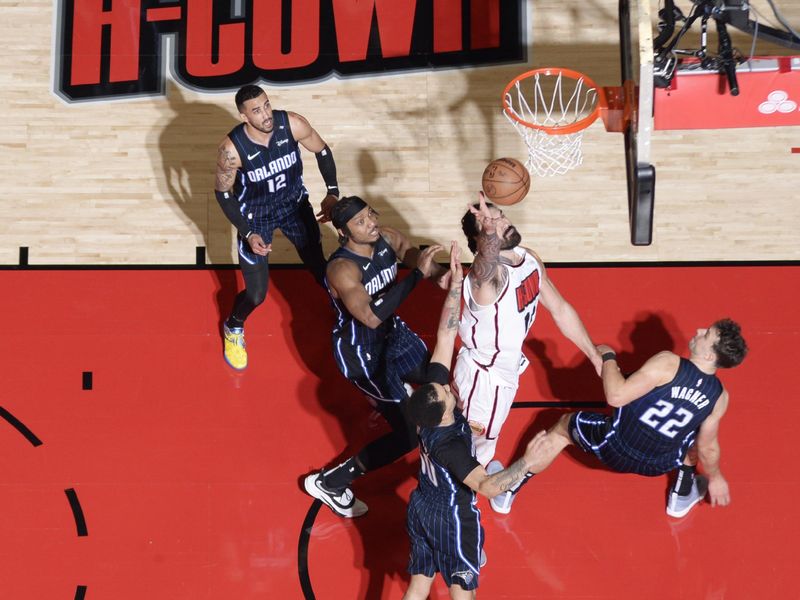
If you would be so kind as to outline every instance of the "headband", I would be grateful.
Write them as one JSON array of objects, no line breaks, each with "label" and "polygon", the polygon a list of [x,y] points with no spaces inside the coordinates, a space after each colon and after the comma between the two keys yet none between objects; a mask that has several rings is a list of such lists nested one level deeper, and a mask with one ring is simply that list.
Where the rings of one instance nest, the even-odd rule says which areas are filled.
[{"label": "headband", "polygon": [[368,206],[366,202],[357,196],[351,196],[338,201],[341,203],[346,200],[348,204],[338,211],[335,205],[332,212],[332,223],[336,229],[340,229],[344,226],[359,212]]}]

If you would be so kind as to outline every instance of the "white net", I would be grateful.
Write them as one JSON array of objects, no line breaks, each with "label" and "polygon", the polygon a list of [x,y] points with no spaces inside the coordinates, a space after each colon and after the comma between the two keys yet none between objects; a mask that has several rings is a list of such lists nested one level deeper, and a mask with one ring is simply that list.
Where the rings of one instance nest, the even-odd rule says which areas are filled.
[{"label": "white net", "polygon": [[[582,77],[573,77],[557,72],[537,72],[532,75],[516,81],[514,86],[506,92],[504,113],[523,139],[529,151],[529,157],[525,165],[532,174],[547,176],[563,174],[581,164],[583,160],[581,146],[584,129],[597,118],[597,89]],[[565,129],[571,130],[577,123],[579,130],[568,133],[558,132]]]}]

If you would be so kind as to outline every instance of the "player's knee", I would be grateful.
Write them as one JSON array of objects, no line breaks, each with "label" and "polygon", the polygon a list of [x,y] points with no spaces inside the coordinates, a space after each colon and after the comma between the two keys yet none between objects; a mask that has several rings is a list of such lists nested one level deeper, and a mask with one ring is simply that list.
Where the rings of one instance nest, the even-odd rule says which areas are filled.
[{"label": "player's knee", "polygon": [[254,289],[248,288],[246,293],[248,299],[253,306],[258,306],[263,303],[266,297],[267,293],[267,287],[262,287],[264,288],[259,287]]},{"label": "player's knee", "polygon": [[451,600],[474,600],[476,597],[476,590],[464,590],[461,586],[457,584],[450,585],[450,594]]}]

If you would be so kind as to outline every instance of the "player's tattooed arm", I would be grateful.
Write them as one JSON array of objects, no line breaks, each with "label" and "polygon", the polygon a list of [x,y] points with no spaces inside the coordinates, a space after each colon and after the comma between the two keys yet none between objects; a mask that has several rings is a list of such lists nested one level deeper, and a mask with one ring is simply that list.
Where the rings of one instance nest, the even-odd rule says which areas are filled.
[{"label": "player's tattooed arm", "polygon": [[498,279],[505,270],[499,268],[501,263],[500,258],[501,239],[491,222],[484,221],[484,227],[479,234],[477,238],[477,247],[478,251],[471,270],[471,275],[472,285],[479,287],[489,284],[493,284],[497,288]]},{"label": "player's tattooed arm", "polygon": [[442,310],[437,333],[437,341],[430,362],[444,364],[448,369],[451,363],[458,330],[461,305],[461,298],[463,279],[463,272],[460,260],[460,249],[455,241],[451,241],[450,268],[448,272],[448,290]]},{"label": "player's tattooed arm", "polygon": [[528,470],[527,465],[524,459],[520,459],[502,471],[490,476],[485,470],[483,466],[478,466],[474,468],[464,480],[465,484],[478,493],[488,498],[492,498],[507,491],[520,481],[525,478]]},{"label": "player's tattooed arm", "polygon": [[524,478],[527,472],[527,466],[524,460],[520,459],[502,471],[493,475],[488,477],[488,481],[491,486],[499,489],[498,493],[502,493],[508,490],[515,484]]},{"label": "player's tattooed arm", "polygon": [[[443,308],[439,328],[440,331],[452,333],[458,329],[459,323],[461,304],[461,295],[463,276],[455,272],[451,269],[453,279],[450,284]],[[458,271],[462,268],[458,264]]]},{"label": "player's tattooed arm", "polygon": [[233,145],[227,137],[225,141],[219,146],[216,166],[215,187],[216,191],[229,191],[234,185],[237,170],[241,164],[240,158]]},{"label": "player's tattooed arm", "polygon": [[495,301],[499,290],[506,284],[507,272],[505,268],[501,268],[502,259],[500,255],[502,246],[502,237],[499,229],[502,215],[493,214],[487,205],[484,194],[480,191],[478,207],[470,204],[469,209],[479,226],[476,238],[477,253],[471,269],[469,279],[473,297],[480,304],[489,304]]}]

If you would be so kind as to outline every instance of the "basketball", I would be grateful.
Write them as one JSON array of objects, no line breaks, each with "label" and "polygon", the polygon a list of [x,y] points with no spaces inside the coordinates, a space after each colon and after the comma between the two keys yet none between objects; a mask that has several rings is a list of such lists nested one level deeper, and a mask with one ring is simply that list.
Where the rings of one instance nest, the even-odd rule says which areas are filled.
[{"label": "basketball", "polygon": [[482,188],[488,200],[498,205],[513,205],[524,199],[530,189],[530,176],[524,165],[516,159],[506,157],[492,160],[483,172],[482,181]]}]

